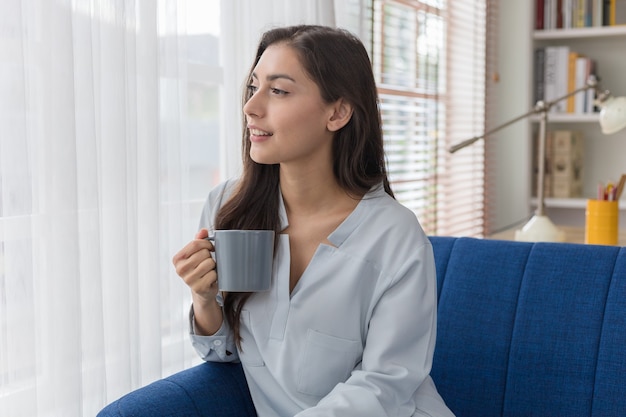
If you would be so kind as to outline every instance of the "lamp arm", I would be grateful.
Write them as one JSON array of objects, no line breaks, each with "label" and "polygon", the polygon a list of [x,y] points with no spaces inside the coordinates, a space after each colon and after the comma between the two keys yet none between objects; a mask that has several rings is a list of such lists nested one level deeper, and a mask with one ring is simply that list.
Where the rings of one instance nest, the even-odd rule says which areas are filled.
[{"label": "lamp arm", "polygon": [[[579,93],[590,89],[594,89],[599,92],[598,84],[594,81],[589,81],[587,84],[564,95],[551,101],[545,103],[542,108],[536,112],[547,111],[555,104],[570,97]],[[541,101],[539,101],[535,108],[539,107]]]},{"label": "lamp arm", "polygon": [[501,130],[517,122],[539,112],[534,109],[526,113],[504,123],[490,130],[485,132],[481,135],[470,138],[450,147],[448,152],[453,153],[465,147],[466,147],[483,138]]},{"label": "lamp arm", "polygon": [[572,91],[567,94],[548,102],[538,101],[532,110],[485,132],[481,135],[470,138],[450,147],[448,152],[453,153],[474,143],[479,140],[484,138],[534,114],[547,113],[553,105],[578,93],[592,88],[598,90],[597,82],[594,80],[590,80],[587,84]]}]

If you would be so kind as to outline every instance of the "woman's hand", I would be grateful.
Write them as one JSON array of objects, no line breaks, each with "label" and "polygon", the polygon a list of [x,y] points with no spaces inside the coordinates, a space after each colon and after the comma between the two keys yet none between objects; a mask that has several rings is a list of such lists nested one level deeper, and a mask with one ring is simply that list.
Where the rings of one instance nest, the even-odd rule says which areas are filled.
[{"label": "woman's hand", "polygon": [[213,244],[206,239],[209,232],[205,229],[201,229],[196,235],[194,240],[190,242],[178,252],[174,256],[172,260],[177,273],[190,288],[192,292],[193,307],[197,334],[212,334],[219,330],[223,319],[221,309],[216,300],[218,289],[217,281],[216,264],[210,252],[214,250]]},{"label": "woman's hand", "polygon": [[208,235],[207,229],[201,229],[196,235],[194,240],[190,242],[184,247],[174,256],[172,261],[175,267],[177,273],[191,289],[193,293],[207,300],[214,300],[217,293],[217,275],[215,270],[216,264],[210,253],[214,248],[212,243],[205,239]]}]

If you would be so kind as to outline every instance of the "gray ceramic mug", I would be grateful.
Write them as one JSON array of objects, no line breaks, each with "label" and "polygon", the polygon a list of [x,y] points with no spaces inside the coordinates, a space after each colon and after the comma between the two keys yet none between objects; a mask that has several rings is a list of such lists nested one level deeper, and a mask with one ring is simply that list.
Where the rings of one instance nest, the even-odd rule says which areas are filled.
[{"label": "gray ceramic mug", "polygon": [[256,292],[269,290],[271,284],[274,248],[274,231],[270,230],[217,230],[207,239],[213,242],[215,249],[215,257],[218,287],[219,291],[236,292]]}]

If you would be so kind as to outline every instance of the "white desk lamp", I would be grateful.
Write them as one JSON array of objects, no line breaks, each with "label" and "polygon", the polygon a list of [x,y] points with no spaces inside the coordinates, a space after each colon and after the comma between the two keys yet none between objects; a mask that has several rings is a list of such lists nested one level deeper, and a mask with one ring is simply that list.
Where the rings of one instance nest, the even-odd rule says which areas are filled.
[{"label": "white desk lamp", "polygon": [[584,86],[552,101],[538,101],[532,110],[490,130],[480,135],[456,144],[450,148],[449,152],[453,153],[485,137],[532,115],[539,114],[540,118],[538,143],[537,208],[534,215],[521,229],[516,231],[515,239],[519,241],[539,241],[558,242],[564,240],[564,234],[550,220],[544,213],[545,209],[544,187],[545,177],[545,157],[547,122],[548,113],[553,105],[578,93],[592,89],[596,92],[597,96],[595,102],[601,109],[599,116],[599,121],[602,133],[607,135],[615,133],[626,128],[626,97],[613,98],[608,90],[601,91],[595,77],[592,76]]}]

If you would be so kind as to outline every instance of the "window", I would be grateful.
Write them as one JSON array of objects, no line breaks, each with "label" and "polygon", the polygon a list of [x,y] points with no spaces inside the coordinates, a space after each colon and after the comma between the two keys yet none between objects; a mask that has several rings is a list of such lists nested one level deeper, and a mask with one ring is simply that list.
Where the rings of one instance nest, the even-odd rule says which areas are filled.
[{"label": "window", "polygon": [[485,68],[485,0],[373,0],[372,59],[378,86],[390,180],[397,199],[415,212],[426,233],[432,235],[482,235],[484,220],[484,150],[482,142],[453,155],[447,149],[455,143],[481,133],[484,127]]}]

